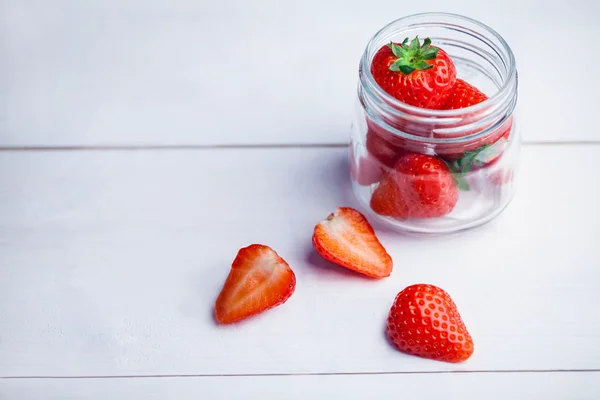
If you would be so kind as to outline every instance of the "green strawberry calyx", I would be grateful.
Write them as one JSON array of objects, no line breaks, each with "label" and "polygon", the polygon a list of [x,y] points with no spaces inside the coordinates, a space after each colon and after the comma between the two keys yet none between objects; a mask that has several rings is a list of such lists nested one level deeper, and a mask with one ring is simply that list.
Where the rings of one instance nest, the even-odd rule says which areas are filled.
[{"label": "green strawberry calyx", "polygon": [[468,182],[466,178],[466,173],[463,172],[455,166],[456,161],[452,163],[446,162],[452,176],[458,189],[462,191],[469,191],[470,187]]},{"label": "green strawberry calyx", "polygon": [[502,153],[507,142],[508,141],[502,139],[494,144],[487,143],[472,151],[465,152],[463,157],[452,162],[446,162],[447,165],[452,175],[459,190],[466,191],[471,190],[467,181],[466,176],[475,166],[480,167],[484,166],[488,162]]},{"label": "green strawberry calyx", "polygon": [[389,46],[394,55],[399,58],[389,66],[390,71],[401,72],[406,75],[407,75],[416,70],[426,70],[434,67],[426,60],[434,60],[438,54],[438,48],[431,45],[431,38],[426,38],[421,46],[418,36],[417,36],[408,44],[409,38],[405,38],[401,45],[391,42]]}]

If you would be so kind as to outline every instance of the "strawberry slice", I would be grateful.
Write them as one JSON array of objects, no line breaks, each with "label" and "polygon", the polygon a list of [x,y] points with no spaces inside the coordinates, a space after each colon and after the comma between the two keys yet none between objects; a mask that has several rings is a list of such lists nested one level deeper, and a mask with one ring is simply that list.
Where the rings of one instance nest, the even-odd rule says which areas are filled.
[{"label": "strawberry slice", "polygon": [[381,278],[388,277],[391,273],[393,265],[392,259],[376,236],[373,229],[365,217],[353,208],[341,207],[315,226],[313,236],[313,245],[318,253],[327,260],[341,266],[373,278]]},{"label": "strawberry slice", "polygon": [[216,319],[223,324],[234,323],[263,312],[274,307],[285,303],[294,292],[296,284],[296,277],[286,261],[279,256],[274,250],[267,246],[258,244],[253,244],[247,247],[240,249],[232,264],[230,272],[216,301],[215,310]]}]

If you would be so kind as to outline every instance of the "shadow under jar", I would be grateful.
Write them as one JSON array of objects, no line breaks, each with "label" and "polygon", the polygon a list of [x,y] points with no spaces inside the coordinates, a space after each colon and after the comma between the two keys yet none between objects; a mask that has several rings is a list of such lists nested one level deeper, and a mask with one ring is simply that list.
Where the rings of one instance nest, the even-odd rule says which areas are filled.
[{"label": "shadow under jar", "polygon": [[[443,13],[424,13],[399,19],[382,28],[369,42],[360,62],[358,92],[351,133],[350,166],[354,193],[369,215],[389,227],[399,231],[421,233],[448,233],[481,225],[501,213],[513,197],[520,150],[520,139],[514,114],[517,98],[517,74],[514,56],[510,48],[500,35],[484,24],[463,16]],[[447,52],[456,67],[457,77],[476,87],[487,96],[486,100],[468,107],[450,110],[426,109],[401,102],[384,91],[376,82],[371,72],[371,63],[377,51],[391,42],[399,43],[417,36],[421,38],[430,38],[433,46],[437,46]],[[417,170],[402,167],[403,162],[422,153],[431,173],[421,173]],[[446,196],[441,200],[440,191]],[[438,201],[445,203],[440,207]]]}]

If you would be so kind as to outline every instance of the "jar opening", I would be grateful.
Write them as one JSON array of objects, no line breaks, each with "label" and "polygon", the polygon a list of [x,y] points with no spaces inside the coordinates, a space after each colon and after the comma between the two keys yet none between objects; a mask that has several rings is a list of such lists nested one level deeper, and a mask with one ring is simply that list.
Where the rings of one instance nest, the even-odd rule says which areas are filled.
[{"label": "jar opening", "polygon": [[[408,139],[430,143],[457,143],[485,136],[510,118],[516,104],[518,79],[514,56],[508,44],[496,31],[486,25],[465,16],[447,13],[421,13],[398,19],[390,23],[377,32],[369,42],[360,61],[358,95],[368,117],[375,123],[391,133]],[[459,78],[477,76],[480,81],[478,87],[486,93],[487,100],[468,107],[452,110],[438,110],[422,108],[403,103],[387,93],[377,84],[371,72],[370,64],[376,52],[383,46],[391,42],[401,42],[407,37],[412,38],[417,35],[422,38],[429,37],[434,45],[441,47],[447,52],[456,64]],[[407,123],[423,129],[419,132],[404,129]],[[399,120],[404,121],[400,126],[393,122]]]}]

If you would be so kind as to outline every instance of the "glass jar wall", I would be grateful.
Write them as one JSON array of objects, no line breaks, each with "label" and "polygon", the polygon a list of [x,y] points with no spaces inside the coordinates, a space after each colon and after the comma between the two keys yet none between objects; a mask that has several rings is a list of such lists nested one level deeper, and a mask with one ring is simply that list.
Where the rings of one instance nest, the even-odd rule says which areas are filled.
[{"label": "glass jar wall", "polygon": [[[351,132],[350,155],[350,169],[354,193],[369,215],[389,227],[402,231],[425,233],[446,233],[477,226],[494,218],[508,205],[513,196],[519,161],[520,140],[515,110],[517,99],[517,74],[514,56],[509,46],[498,33],[481,23],[463,16],[441,13],[425,13],[402,18],[387,25],[370,40],[360,61],[358,90]],[[400,100],[398,93],[405,93],[412,82],[407,76],[426,89],[442,81],[438,73],[430,83],[418,73],[430,73],[434,69],[425,65],[422,71],[393,71],[406,76],[396,82],[394,75],[384,71],[387,80],[377,80],[379,71],[373,61],[380,51],[389,52],[391,61],[404,68],[399,58],[418,63],[420,58],[431,60],[430,48],[441,49],[436,57],[447,54],[456,73],[438,105],[421,106],[423,102]],[[477,101],[470,89],[484,96]],[[447,65],[443,65],[441,72],[448,76]],[[415,49],[415,37],[422,50]],[[391,48],[391,42],[404,49]],[[449,107],[450,101],[461,106]],[[413,91],[417,97],[423,92]]]}]

